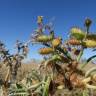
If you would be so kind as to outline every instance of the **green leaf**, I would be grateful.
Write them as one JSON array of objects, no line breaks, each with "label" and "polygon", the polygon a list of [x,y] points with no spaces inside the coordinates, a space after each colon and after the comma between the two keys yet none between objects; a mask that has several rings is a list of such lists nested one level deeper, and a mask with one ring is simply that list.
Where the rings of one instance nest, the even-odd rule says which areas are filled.
[{"label": "green leaf", "polygon": [[49,87],[51,79],[49,76],[47,79],[44,87],[42,96],[49,96]]},{"label": "green leaf", "polygon": [[21,84],[17,84],[16,82],[16,87],[19,89],[23,88]]},{"label": "green leaf", "polygon": [[95,55],[91,57],[86,61],[89,62],[96,57],[96,55]]},{"label": "green leaf", "polygon": [[84,90],[83,92],[83,96],[89,96],[88,91],[89,90]]},{"label": "green leaf", "polygon": [[82,68],[84,68],[90,61],[96,57],[96,55],[93,56],[88,59],[87,60],[81,67]]}]

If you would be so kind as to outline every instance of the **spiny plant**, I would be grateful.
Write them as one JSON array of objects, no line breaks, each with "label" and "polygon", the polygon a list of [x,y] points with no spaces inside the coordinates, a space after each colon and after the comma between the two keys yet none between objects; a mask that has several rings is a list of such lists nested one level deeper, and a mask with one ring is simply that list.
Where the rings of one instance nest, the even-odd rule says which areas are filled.
[{"label": "spiny plant", "polygon": [[[93,56],[89,58],[86,62],[87,63],[81,64],[83,65],[79,67],[80,63],[80,60],[82,56],[85,49],[90,48],[95,48],[96,46],[96,34],[91,34],[89,31],[92,22],[90,19],[86,19],[84,24],[86,29],[87,30],[80,29],[82,28],[75,27],[71,28],[70,33],[70,38],[63,43],[61,37],[56,37],[53,30],[52,29],[50,25],[44,25],[43,21],[43,17],[41,16],[39,16],[38,19],[38,29],[35,34],[36,37],[33,38],[33,41],[35,41],[35,43],[39,43],[45,46],[45,47],[39,49],[39,53],[42,55],[46,56],[46,58],[43,62],[43,67],[45,68],[45,72],[46,72],[44,76],[46,76],[50,77],[49,87],[48,94],[44,96],[48,96],[49,94],[52,96],[54,93],[54,89],[59,88],[60,82],[58,83],[56,80],[56,79],[59,75],[63,77],[63,79],[62,81],[64,85],[64,87],[70,89],[68,90],[72,90],[75,88],[82,88],[86,89],[87,88],[91,88],[96,89],[96,86],[93,85],[96,84],[96,82],[94,83],[95,78],[96,80],[96,75],[92,75],[93,72],[96,68],[91,69],[87,72],[86,73],[81,69],[84,68],[86,64],[87,65],[89,61],[96,57],[96,55]],[[47,30],[49,31],[49,35],[45,34],[47,33],[42,30]],[[50,91],[50,85],[52,89]],[[65,66],[62,68],[63,64]],[[42,65],[39,67],[42,68]],[[60,77],[59,80],[57,81],[60,81]],[[87,77],[86,75],[87,73]],[[91,81],[91,85],[90,83]]]},{"label": "spiny plant", "polygon": [[[90,19],[86,19],[84,24],[86,28],[86,30],[81,29],[77,27],[75,27],[71,28],[70,33],[70,38],[64,42],[62,42],[62,38],[60,37],[56,37],[54,31],[51,27],[50,24],[47,24],[47,25],[43,23],[43,18],[42,16],[38,16],[38,22],[37,20],[38,26],[38,27],[34,34],[32,34],[32,41],[31,39],[32,44],[41,44],[45,47],[39,49],[38,53],[44,56],[44,60],[40,66],[39,68],[40,72],[39,75],[41,75],[42,79],[40,79],[38,83],[30,85],[29,87],[25,88],[26,89],[25,92],[26,94],[30,94],[34,96],[53,96],[57,90],[64,88],[72,91],[73,90],[77,88],[82,90],[81,96],[90,96],[90,94],[92,95],[91,91],[87,89],[96,89],[96,86],[93,85],[96,84],[96,76],[94,72],[95,70],[96,72],[96,68],[93,68],[86,72],[83,71],[83,69],[88,63],[89,62],[96,57],[96,55],[93,56],[88,59],[84,64],[80,65],[80,60],[82,56],[85,49],[90,48],[95,48],[96,46],[95,42],[96,40],[96,35],[89,32],[89,29],[92,22]],[[46,29],[49,33],[50,34],[46,34]],[[27,86],[26,83],[25,86]],[[29,92],[31,93],[28,93]]]},{"label": "spiny plant", "polygon": [[[96,90],[96,68],[89,69],[86,73],[83,69],[90,61],[96,57],[96,55],[93,56],[88,59],[84,64],[79,64],[83,62],[80,62],[82,56],[84,52],[87,48],[91,48],[92,49],[96,47],[96,34],[94,34],[90,33],[90,27],[92,22],[90,19],[86,19],[84,24],[86,29],[87,30],[84,30],[78,27],[72,27],[69,33],[70,37],[65,41],[63,42],[62,38],[60,37],[55,36],[55,33],[52,27],[48,22],[48,24],[44,24],[43,16],[38,16],[37,21],[38,26],[34,33],[31,36],[31,40],[29,40],[27,44],[22,44],[18,39],[16,45],[18,50],[17,55],[18,53],[20,57],[22,52],[23,52],[23,56],[27,56],[26,55],[28,51],[28,45],[29,43],[43,45],[44,47],[39,49],[38,51],[39,53],[40,54],[44,56],[44,59],[39,67],[38,71],[34,70],[32,70],[32,72],[28,74],[28,76],[24,78],[21,82],[18,82],[10,85],[12,86],[9,89],[9,96],[54,96],[56,91],[62,89],[67,89],[71,91],[73,91],[79,89],[82,91],[79,95],[84,96],[90,96],[90,94],[93,95],[92,91],[93,89]],[[11,59],[7,59],[7,63],[9,60]],[[48,34],[46,33],[48,30]],[[0,51],[2,49],[1,47]],[[7,54],[8,56],[10,55],[8,54]],[[14,59],[10,60],[13,61],[13,60]]]}]

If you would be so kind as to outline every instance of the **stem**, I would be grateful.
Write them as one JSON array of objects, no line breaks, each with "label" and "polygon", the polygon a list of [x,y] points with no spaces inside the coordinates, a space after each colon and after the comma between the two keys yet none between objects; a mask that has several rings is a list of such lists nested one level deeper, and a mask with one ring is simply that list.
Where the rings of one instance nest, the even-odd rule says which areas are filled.
[{"label": "stem", "polygon": [[82,65],[81,65],[80,69],[82,69],[89,63],[86,62]]},{"label": "stem", "polygon": [[87,84],[86,83],[86,87],[90,89],[95,89],[96,91],[96,86],[91,85]]},{"label": "stem", "polygon": [[87,27],[86,31],[87,29],[87,34],[89,34],[89,28],[91,27]]},{"label": "stem", "polygon": [[50,63],[48,62],[52,61],[52,59],[48,59],[47,62],[46,60],[44,65],[46,69],[46,66]]},{"label": "stem", "polygon": [[44,87],[42,96],[48,96],[49,94],[48,95],[49,89],[49,87],[51,79],[52,78],[48,77],[45,83],[45,86]]},{"label": "stem", "polygon": [[83,54],[84,48],[82,48],[82,50],[80,52],[78,57],[77,58],[77,62],[79,62]]},{"label": "stem", "polygon": [[28,94],[26,93],[22,93],[24,92],[20,93],[22,92],[18,93],[14,93],[7,95],[10,96],[26,96],[24,95],[28,96]]},{"label": "stem", "polygon": [[86,72],[85,77],[88,77],[92,72],[96,71],[96,67],[94,67],[90,69]]},{"label": "stem", "polygon": [[89,82],[90,80],[91,82],[91,77],[89,77],[84,79],[83,78],[82,83],[84,83],[85,84]]},{"label": "stem", "polygon": [[[78,62],[81,58],[83,54],[84,48],[82,45],[82,49],[77,59]],[[87,27],[85,36],[83,40],[86,40],[87,35],[89,32],[89,27]]]},{"label": "stem", "polygon": [[28,90],[39,87],[41,85],[42,85],[43,82],[40,82],[40,83],[33,85],[29,87],[28,86]]}]

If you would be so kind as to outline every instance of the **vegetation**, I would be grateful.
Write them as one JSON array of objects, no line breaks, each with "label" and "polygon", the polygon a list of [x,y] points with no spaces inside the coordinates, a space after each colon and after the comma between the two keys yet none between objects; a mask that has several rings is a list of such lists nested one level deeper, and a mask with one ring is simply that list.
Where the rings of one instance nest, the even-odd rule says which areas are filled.
[{"label": "vegetation", "polygon": [[[82,64],[81,63],[80,61],[84,51],[88,48],[94,49],[92,50],[95,51],[96,43],[96,34],[94,34],[90,33],[90,27],[92,22],[90,19],[86,19],[84,23],[86,30],[76,27],[71,28],[69,33],[70,37],[65,41],[63,43],[63,39],[60,37],[56,37],[55,34],[54,29],[53,31],[52,26],[50,23],[46,24],[44,24],[43,20],[43,16],[38,16],[37,22],[38,26],[34,33],[32,35],[31,40],[26,43],[21,43],[18,39],[16,43],[17,53],[15,54],[10,55],[8,49],[7,51],[2,41],[0,44],[0,52],[1,64],[2,62],[1,69],[5,64],[7,67],[7,71],[8,71],[5,78],[1,80],[1,84],[2,96],[56,96],[57,92],[63,93],[60,95],[59,93],[57,96],[95,96],[96,94],[94,95],[94,91],[96,90],[96,67],[93,68],[87,71],[84,71],[85,66],[87,66],[90,61],[96,57],[96,55],[95,55],[91,57]],[[39,49],[38,51],[44,58],[38,69],[34,69],[30,72],[23,78],[21,78],[21,80],[16,81],[18,69],[20,68],[22,64],[22,60],[27,57],[28,51],[28,45],[30,44],[40,44],[44,46],[44,47]],[[61,92],[60,91],[64,90]],[[70,95],[69,93],[70,90]]]}]

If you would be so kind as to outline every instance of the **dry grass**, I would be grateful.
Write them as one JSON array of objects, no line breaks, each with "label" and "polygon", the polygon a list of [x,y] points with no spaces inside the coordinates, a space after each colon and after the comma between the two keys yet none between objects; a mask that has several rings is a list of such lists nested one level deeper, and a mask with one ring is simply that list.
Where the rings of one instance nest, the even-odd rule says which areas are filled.
[{"label": "dry grass", "polygon": [[[40,64],[37,64],[32,62],[32,63],[23,64],[22,63],[21,68],[18,69],[17,81],[18,79],[19,81],[23,79],[25,77],[26,77],[27,74],[33,69],[35,69],[39,71],[38,68]],[[78,95],[78,90],[75,91],[74,89],[74,94],[72,90],[72,92],[68,90],[64,89],[62,90],[57,90],[55,96],[76,96],[80,96],[80,94]],[[0,77],[4,79],[5,75],[6,77],[7,70],[6,72],[7,69],[4,65],[1,69],[0,67]],[[96,65],[91,63],[92,64],[88,64],[84,69],[86,71],[89,69],[93,67],[96,67]],[[80,89],[79,92],[80,93]],[[95,94],[96,94],[95,92],[94,94]],[[93,96],[96,96],[96,95],[95,95]],[[81,92],[82,94],[82,91]],[[81,94],[81,96],[82,96],[82,95]]]},{"label": "dry grass", "polygon": [[[39,65],[35,63],[30,63],[28,64],[22,64],[20,68],[18,70],[17,76],[17,80],[21,80],[33,69],[37,69]],[[7,73],[8,68],[4,65],[0,68],[0,79],[3,79],[3,81]]]},{"label": "dry grass", "polygon": [[[35,63],[31,62],[33,63],[29,63],[23,64],[20,66],[22,67],[18,69],[17,81],[18,80],[22,80],[26,75],[27,74],[33,69],[39,70],[38,69],[38,68],[40,64],[38,64],[34,62]],[[7,71],[7,67],[3,66],[2,67],[1,69],[0,67],[0,78],[4,78],[6,75]],[[86,71],[91,68],[94,67],[96,67],[96,65],[91,63],[87,65],[84,69]]]}]

